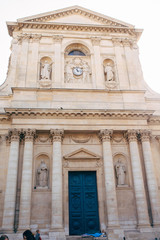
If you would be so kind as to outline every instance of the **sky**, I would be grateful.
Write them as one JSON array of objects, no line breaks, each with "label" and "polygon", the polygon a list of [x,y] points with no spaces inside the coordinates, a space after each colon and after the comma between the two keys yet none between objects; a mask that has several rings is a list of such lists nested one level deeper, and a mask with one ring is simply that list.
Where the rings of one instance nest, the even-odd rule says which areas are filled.
[{"label": "sky", "polygon": [[48,12],[67,7],[77,5],[105,15],[125,22],[133,25],[137,28],[143,29],[142,35],[138,43],[140,56],[140,60],[142,68],[144,79],[147,83],[150,88],[156,92],[160,93],[160,25],[160,0],[5,0],[1,0],[0,7],[0,85],[5,81],[8,66],[8,62],[11,51],[10,50],[11,37],[9,36],[6,24],[7,21],[15,22],[19,18],[35,15],[36,14]]}]

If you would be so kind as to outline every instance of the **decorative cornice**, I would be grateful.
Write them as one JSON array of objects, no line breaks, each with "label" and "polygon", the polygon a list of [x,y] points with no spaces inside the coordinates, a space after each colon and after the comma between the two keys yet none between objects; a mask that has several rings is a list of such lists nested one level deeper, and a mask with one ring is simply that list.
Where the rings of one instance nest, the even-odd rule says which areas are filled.
[{"label": "decorative cornice", "polygon": [[45,109],[47,110],[34,108],[32,109],[22,108],[18,109],[10,108],[6,108],[5,111],[6,111],[6,115],[10,118],[23,117],[27,117],[31,118],[37,116],[40,118],[51,118],[49,117],[56,118],[71,118],[71,119],[75,118],[79,119],[84,118],[84,117],[89,119],[92,118],[96,118],[113,119],[117,118],[122,119],[138,119],[142,120],[143,119],[147,120],[153,113],[153,111],[132,111],[126,110],[122,111],[116,110],[82,110],[74,109],[76,110],[60,109]]},{"label": "decorative cornice", "polygon": [[53,142],[61,142],[63,140],[64,130],[62,129],[52,129],[51,128],[50,133],[53,139]]},{"label": "decorative cornice", "polygon": [[160,116],[152,116],[148,119],[148,123],[151,124],[158,124],[159,126],[160,122]]},{"label": "decorative cornice", "polygon": [[120,26],[115,26],[101,25],[77,24],[72,24],[66,23],[68,24],[63,23],[59,23],[41,22],[36,22],[38,23],[32,22],[19,22],[14,24],[8,25],[8,28],[10,36],[12,36],[14,30],[15,31],[21,31],[23,28],[28,29],[41,29],[48,30],[71,31],[92,32],[93,35],[93,31],[97,32],[112,33],[120,33],[127,34],[130,36],[137,38],[137,33],[135,29],[133,28],[128,28]]}]

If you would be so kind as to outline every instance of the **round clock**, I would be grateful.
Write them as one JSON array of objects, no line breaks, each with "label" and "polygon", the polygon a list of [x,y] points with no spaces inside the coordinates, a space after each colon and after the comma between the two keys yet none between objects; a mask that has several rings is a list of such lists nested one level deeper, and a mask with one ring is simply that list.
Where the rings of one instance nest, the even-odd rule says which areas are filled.
[{"label": "round clock", "polygon": [[73,74],[77,76],[78,76],[82,75],[83,71],[83,69],[79,67],[74,67],[73,70]]}]

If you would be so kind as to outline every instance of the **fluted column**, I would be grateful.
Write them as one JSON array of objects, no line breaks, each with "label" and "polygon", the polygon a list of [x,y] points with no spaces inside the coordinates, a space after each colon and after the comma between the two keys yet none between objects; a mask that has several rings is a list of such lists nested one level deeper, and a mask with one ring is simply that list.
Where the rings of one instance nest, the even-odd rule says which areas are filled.
[{"label": "fluted column", "polygon": [[114,169],[112,155],[111,144],[110,140],[112,132],[112,130],[108,130],[106,129],[100,131],[100,137],[102,141],[103,151],[104,170],[105,180],[105,191],[106,199],[107,213],[108,227],[110,228],[115,227],[119,227],[119,221],[117,205],[117,199],[116,194]]},{"label": "fluted column", "polygon": [[51,134],[53,138],[53,151],[52,170],[52,197],[51,224],[51,229],[54,231],[62,231],[63,229],[63,207],[62,188],[62,161],[61,144],[64,132],[63,130],[55,129],[56,130],[51,130]]},{"label": "fluted column", "polygon": [[154,166],[152,156],[150,141],[150,131],[148,130],[144,130],[140,131],[142,146],[144,161],[146,173],[147,182],[149,193],[150,202],[151,206],[152,216],[153,221],[153,225],[160,225],[160,196],[158,192],[158,186],[155,175]]},{"label": "fluted column", "polygon": [[30,228],[30,224],[31,206],[31,202],[32,182],[32,172],[33,152],[33,141],[35,133],[35,130],[31,129],[29,129],[24,131],[25,137],[24,154],[23,161],[22,176],[21,189],[20,204],[19,223],[19,229],[24,230],[28,228]]},{"label": "fluted column", "polygon": [[2,229],[7,231],[12,230],[13,230],[14,224],[15,207],[16,195],[17,175],[18,166],[19,148],[19,136],[20,132],[16,129],[12,129],[10,130],[9,131],[9,137],[11,142],[10,147],[9,159],[8,164],[8,169],[5,195],[4,202],[4,208],[2,225]]},{"label": "fluted column", "polygon": [[138,225],[139,227],[148,226],[150,225],[148,213],[148,209],[147,204],[145,191],[143,178],[142,173],[142,169],[140,159],[138,146],[137,141],[137,132],[134,130],[128,130],[128,134],[127,134],[129,142],[130,154],[132,167],[134,186],[135,194],[137,211],[138,219]]}]

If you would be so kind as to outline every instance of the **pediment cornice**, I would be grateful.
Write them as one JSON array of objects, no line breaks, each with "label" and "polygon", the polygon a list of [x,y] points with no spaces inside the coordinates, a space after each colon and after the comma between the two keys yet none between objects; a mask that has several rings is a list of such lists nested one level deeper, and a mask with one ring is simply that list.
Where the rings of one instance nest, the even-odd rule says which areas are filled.
[{"label": "pediment cornice", "polygon": [[74,160],[78,159],[85,160],[91,159],[94,160],[92,159],[99,160],[100,158],[100,156],[86,149],[82,148],[81,148],[77,150],[64,156],[64,159],[67,160]]},{"label": "pediment cornice", "polygon": [[142,30],[140,29],[129,28],[118,26],[113,26],[99,25],[75,24],[55,23],[45,22],[47,23],[41,22],[36,22],[38,23],[32,22],[23,22],[13,23],[7,22],[8,30],[10,36],[13,36],[13,31],[21,31],[23,28],[28,29],[40,30],[38,29],[45,30],[49,30],[68,31],[75,31],[80,32],[78,31],[85,32],[93,32],[108,33],[114,33],[119,34],[117,33],[125,34],[129,34],[127,35],[137,38],[138,40],[142,32]]},{"label": "pediment cornice", "polygon": [[134,28],[134,26],[125,22],[110,17],[99,13],[82,7],[77,5],[76,5],[74,6],[73,6],[57,10],[49,12],[36,15],[18,19],[17,22],[45,22],[55,20],[58,22],[58,18],[59,19],[66,16],[73,15],[79,15],[83,16],[87,19],[91,19],[97,22],[97,23],[112,26],[127,27]]},{"label": "pediment cornice", "polygon": [[50,109],[26,109],[28,108],[23,109],[5,108],[6,115],[10,118],[19,118],[23,117],[28,118],[36,118],[34,117],[43,118],[59,118],[66,119],[64,118],[73,119],[80,119],[84,118],[93,119],[93,118],[100,119],[127,119],[138,119],[142,120],[143,119],[147,120],[150,119],[154,112],[155,111],[141,111],[121,110],[122,111],[116,110],[80,110]]},{"label": "pediment cornice", "polygon": [[[51,12],[45,13],[23,18],[18,19],[17,22],[7,22],[8,30],[11,37],[14,31],[21,31],[23,28],[28,29],[34,29],[49,30],[70,31],[94,32],[115,33],[120,33],[127,34],[134,36],[138,39],[142,32],[142,30],[135,29],[133,25],[124,22],[104,15],[84,8],[79,6],[70,7]],[[74,17],[72,23],[66,23],[65,20],[67,16],[74,16],[81,16],[84,20],[86,17],[86,21],[77,23],[74,22]],[[62,23],[61,21],[63,17],[64,21]]]}]

